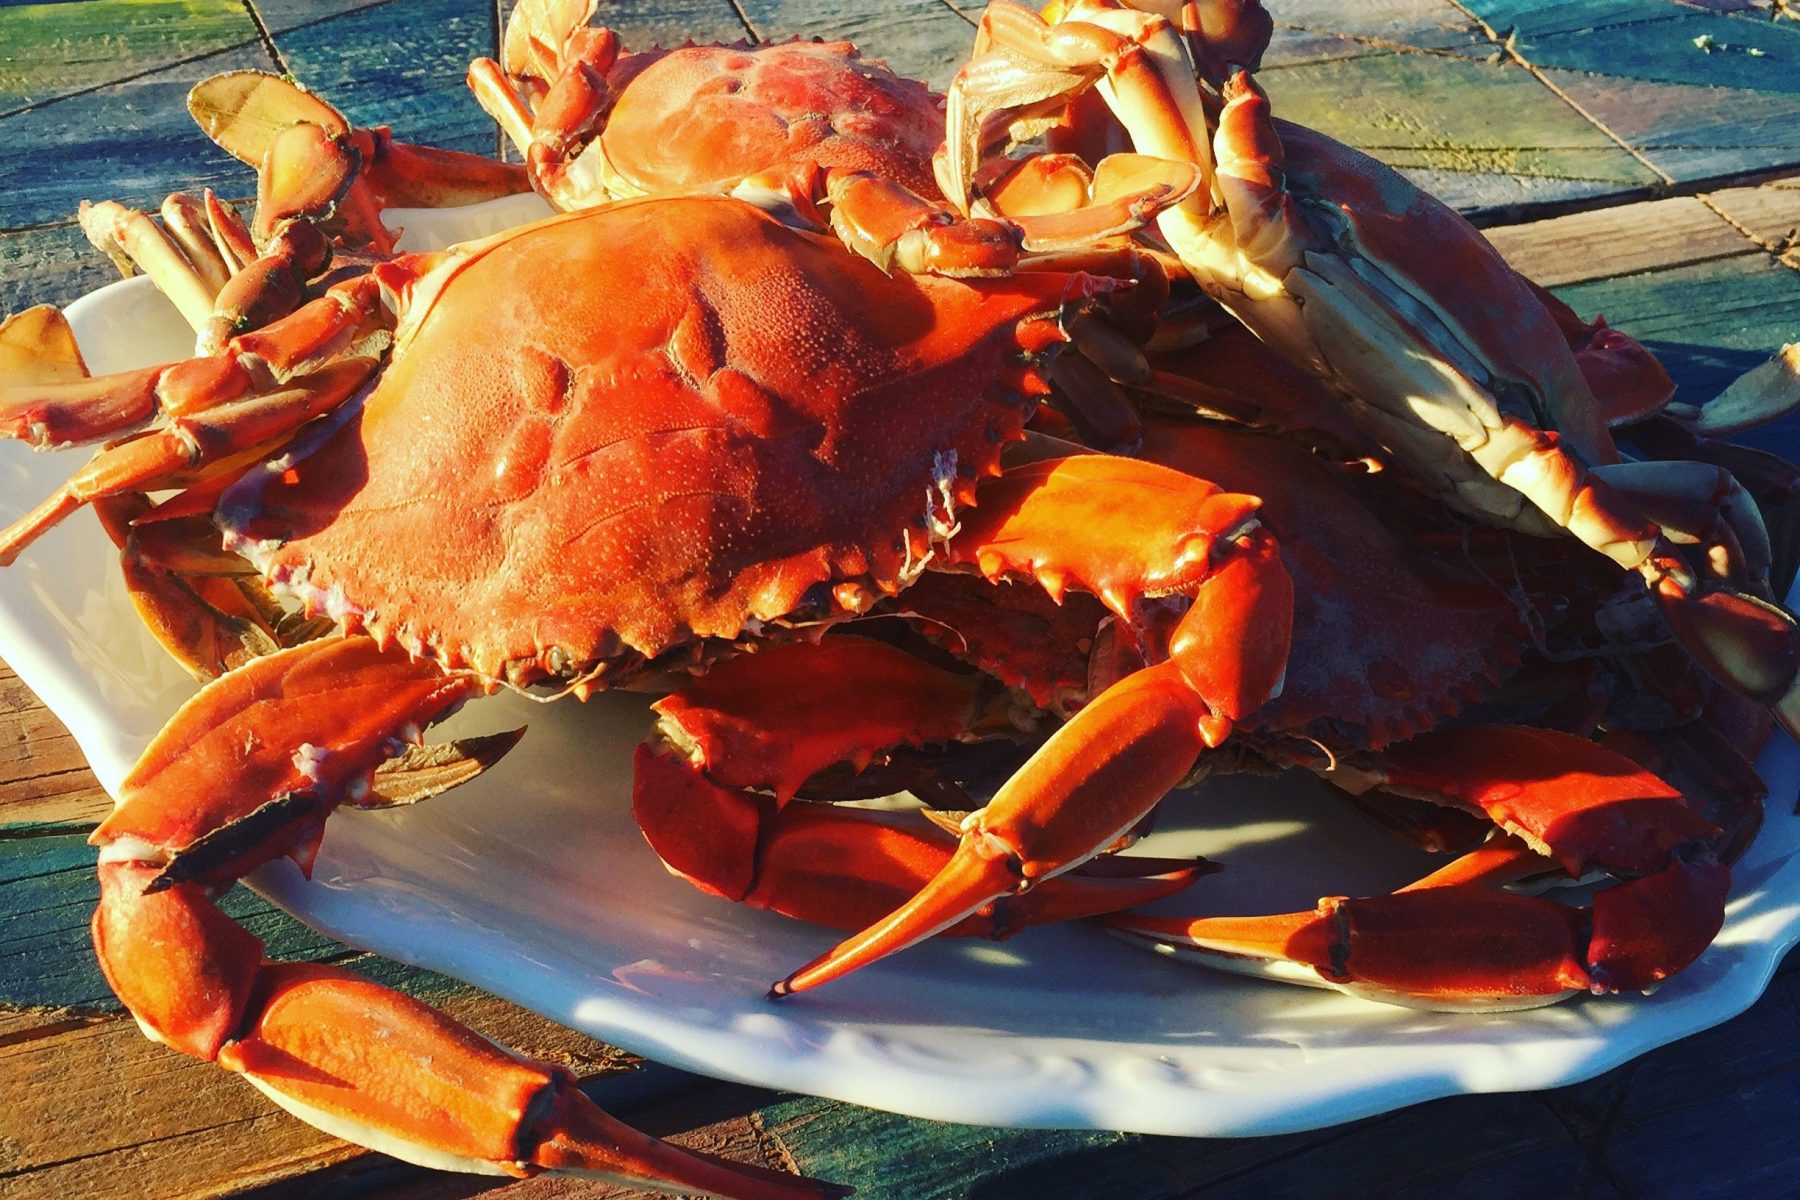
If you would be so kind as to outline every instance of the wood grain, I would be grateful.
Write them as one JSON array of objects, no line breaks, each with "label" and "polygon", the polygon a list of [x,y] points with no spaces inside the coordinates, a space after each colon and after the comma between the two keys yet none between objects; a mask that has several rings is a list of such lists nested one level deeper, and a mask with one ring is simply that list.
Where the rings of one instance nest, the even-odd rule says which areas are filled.
[{"label": "wood grain", "polygon": [[9,5],[0,24],[0,114],[53,102],[91,88],[232,48],[255,45],[258,32],[244,5],[234,0],[94,0],[88,3]]},{"label": "wood grain", "polygon": [[1754,253],[1758,249],[1713,207],[1691,196],[1555,217],[1536,222],[1488,229],[1487,236],[1516,269],[1544,286],[1555,288],[1587,281]]}]

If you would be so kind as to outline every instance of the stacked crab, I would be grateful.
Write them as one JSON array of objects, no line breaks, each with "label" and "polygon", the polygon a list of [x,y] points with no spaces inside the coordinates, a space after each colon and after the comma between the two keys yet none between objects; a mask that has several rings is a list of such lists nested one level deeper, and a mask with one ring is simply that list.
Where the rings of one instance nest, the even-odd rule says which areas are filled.
[{"label": "stacked crab", "polygon": [[[43,448],[104,444],[60,489],[0,536],[0,562],[84,504],[98,510],[150,629],[205,685],[146,750],[97,833],[103,890],[93,934],[107,977],[150,1036],[232,1069],[319,1126],[429,1164],[519,1174],[568,1169],[737,1197],[829,1196],[839,1189],[677,1151],[602,1115],[560,1070],[515,1058],[420,1005],[335,968],[275,964],[212,901],[247,870],[282,855],[307,866],[334,808],[418,799],[485,771],[515,736],[422,748],[418,731],[481,692],[663,685],[658,731],[637,755],[636,816],[668,867],[718,895],[860,932],[774,986],[775,996],[816,986],[936,933],[1001,936],[1028,922],[1101,915],[1126,934],[1408,1005],[1502,1008],[1653,986],[1700,955],[1720,928],[1730,862],[1756,832],[1762,788],[1748,762],[1774,726],[1800,726],[1800,634],[1774,598],[1792,570],[1761,516],[1796,488],[1789,464],[1711,440],[1791,406],[1779,363],[1696,416],[1637,342],[1578,316],[1516,274],[1457,216],[1371,159],[1273,116],[1252,75],[1271,24],[1255,2],[993,4],[946,98],[834,42],[626,52],[583,3],[523,2],[469,85],[521,151],[523,167],[406,145],[273,77],[239,72],[197,86],[190,105],[211,136],[259,171],[255,216],[173,195],[157,219],[108,202],[83,209],[91,238],[152,276],[198,331],[193,359],[90,379],[60,313],[35,309],[5,323],[0,429]],[[1168,791],[1217,771],[1311,769],[1384,826],[1452,858],[1400,892],[1261,917],[1146,917],[1127,910],[1176,894],[1202,914],[1206,864],[1123,855]],[[385,209],[473,203],[530,188],[561,214],[440,253],[397,253]],[[984,805],[963,790],[971,744],[1010,773]],[[926,799],[924,816],[808,802],[901,791]],[[1582,908],[1511,886],[1591,877],[1605,882]]]}]

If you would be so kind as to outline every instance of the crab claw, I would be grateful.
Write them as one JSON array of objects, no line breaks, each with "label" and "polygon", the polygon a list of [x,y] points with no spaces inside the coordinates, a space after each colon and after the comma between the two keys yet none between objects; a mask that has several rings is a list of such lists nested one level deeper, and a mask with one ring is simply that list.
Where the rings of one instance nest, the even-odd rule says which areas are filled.
[{"label": "crab claw", "polygon": [[[816,803],[797,803],[779,807],[765,794],[721,787],[691,764],[645,744],[635,758],[634,814],[647,839],[670,870],[704,891],[757,908],[840,929],[855,930],[879,920],[928,883],[953,855],[957,839],[916,813],[885,812]],[[1114,857],[1106,875],[1065,874],[1023,895],[1004,897],[942,931],[944,936],[1004,938],[1026,925],[1090,917],[1150,903],[1181,890],[1216,867],[1203,862]]]},{"label": "crab claw", "polygon": [[[480,679],[381,649],[368,637],[319,640],[254,660],[202,689],[154,740],[120,787],[120,805],[96,831],[103,894],[93,922],[94,940],[106,978],[150,1038],[243,1075],[276,1103],[328,1132],[424,1166],[523,1177],[549,1170],[583,1172],[618,1182],[750,1200],[816,1200],[843,1195],[843,1188],[687,1152],[625,1127],[591,1105],[567,1070],[518,1056],[412,999],[335,966],[268,963],[261,943],[214,906],[215,895],[245,871],[284,854],[309,868],[327,815],[341,803],[405,804],[480,773],[511,745],[514,734],[467,743],[446,756],[403,753],[419,730],[483,688]],[[377,769],[399,756],[398,785],[377,793]]]},{"label": "crab claw", "polygon": [[604,1113],[579,1091],[569,1070],[516,1056],[418,1001],[337,967],[309,964],[268,964],[258,977],[258,1010],[246,1030],[219,1054],[220,1065],[237,1072],[278,1104],[318,1127],[420,1165],[491,1175],[529,1176],[547,1170],[582,1173],[611,1182],[750,1200],[815,1200],[847,1194],[848,1189],[686,1151],[632,1129]]},{"label": "crab claw", "polygon": [[[1503,1010],[1553,1003],[1579,991],[1644,991],[1688,965],[1710,944],[1721,927],[1730,874],[1706,848],[1718,829],[1688,808],[1676,790],[1629,758],[1581,737],[1537,728],[1475,728],[1434,731],[1384,751],[1366,779],[1390,793],[1478,811],[1508,833],[1412,885],[1385,897],[1324,897],[1313,911],[1270,916],[1178,918],[1123,914],[1107,922],[1126,934],[1176,951],[1223,957],[1215,965],[1294,981],[1322,984],[1384,1002],[1425,1008]],[[1588,914],[1542,897],[1495,890],[1528,877],[1554,873],[1554,863],[1577,878],[1595,869],[1632,878],[1598,892]]]},{"label": "crab claw", "polygon": [[[1171,790],[1188,777],[1202,753],[1216,747],[1281,688],[1291,636],[1294,590],[1272,538],[1250,520],[1256,502],[1173,470],[1130,460],[1079,457],[1017,467],[1008,477],[1030,485],[1017,494],[990,484],[987,501],[964,521],[963,544],[953,540],[949,559],[971,559],[992,577],[1025,569],[1042,581],[1074,584],[1099,595],[1129,621],[1136,610],[1127,574],[1145,591],[1149,580],[1181,581],[1195,597],[1169,643],[1169,660],[1127,675],[1103,691],[1050,738],[986,806],[963,822],[961,843],[940,872],[904,906],[773,986],[771,996],[783,996],[828,982],[955,924],[1000,897],[1027,890],[1088,860],[1133,827]],[[1120,494],[1159,496],[1154,515],[1118,505]],[[1121,546],[1160,546],[1137,561]],[[1138,487],[1132,493],[1113,487],[1128,478]]]}]

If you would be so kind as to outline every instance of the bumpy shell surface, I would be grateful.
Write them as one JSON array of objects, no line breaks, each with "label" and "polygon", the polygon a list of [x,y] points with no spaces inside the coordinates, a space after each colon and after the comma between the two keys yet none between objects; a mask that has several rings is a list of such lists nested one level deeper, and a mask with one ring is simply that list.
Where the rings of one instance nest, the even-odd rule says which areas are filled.
[{"label": "bumpy shell surface", "polygon": [[633,663],[699,639],[728,639],[804,610],[813,615],[841,581],[890,592],[908,581],[928,547],[928,525],[974,497],[975,480],[996,470],[1001,445],[1018,437],[1037,381],[1031,363],[1061,342],[1064,307],[1108,286],[1090,276],[1049,273],[968,282],[883,274],[830,239],[790,229],[753,207],[721,196],[634,202],[557,217],[487,243],[451,264],[456,274],[438,290],[422,283],[384,375],[364,405],[310,453],[239,483],[220,505],[221,523],[270,578],[340,618],[440,661],[520,683]]}]

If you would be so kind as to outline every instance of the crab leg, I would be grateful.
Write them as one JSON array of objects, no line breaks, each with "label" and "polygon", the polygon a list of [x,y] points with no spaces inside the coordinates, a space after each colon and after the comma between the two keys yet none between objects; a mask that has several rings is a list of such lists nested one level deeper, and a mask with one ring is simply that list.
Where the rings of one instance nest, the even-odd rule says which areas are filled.
[{"label": "crab leg", "polygon": [[286,388],[229,402],[101,452],[44,501],[0,533],[0,566],[9,565],[23,550],[45,532],[90,501],[123,492],[150,490],[185,471],[238,457],[242,451],[266,449],[311,419],[335,408],[356,391],[376,368],[376,359],[352,358],[333,363],[312,374],[292,380]]},{"label": "crab leg", "polygon": [[771,995],[782,996],[827,982],[944,929],[1003,895],[1022,892],[1091,858],[1143,819],[1165,794],[1190,776],[1198,759],[1279,690],[1291,637],[1293,591],[1272,537],[1254,522],[1255,498],[1232,494],[1172,469],[1126,459],[1082,456],[1024,464],[988,485],[982,502],[947,548],[946,562],[972,564],[991,578],[1019,575],[1035,579],[1055,597],[1070,585],[1095,594],[1128,623],[1141,617],[1138,597],[1180,591],[1194,598],[1168,642],[1168,660],[1132,673],[1105,689],[1056,733],[983,808],[964,821],[959,849],[935,878],[900,909],[775,985]]},{"label": "crab leg", "polygon": [[[672,872],[712,895],[814,923],[851,931],[872,924],[926,885],[952,857],[958,839],[918,814],[883,812],[804,801],[781,806],[767,793],[722,787],[692,763],[647,745],[640,748],[635,761],[634,813],[650,844]],[[1112,871],[1091,876],[1076,869],[1022,895],[1000,897],[942,931],[942,936],[1006,937],[1025,925],[1089,917],[1117,911],[1170,896],[1213,868],[1202,862],[1116,857],[1105,860]]]},{"label": "crab leg", "polygon": [[[188,96],[189,110],[204,131],[225,151],[259,171],[259,178],[270,174],[269,156],[286,129],[310,126],[326,160],[333,161],[346,154],[352,156],[353,180],[347,202],[357,210],[359,227],[374,243],[386,236],[375,213],[389,207],[444,207],[476,203],[531,190],[524,167],[484,156],[409,144],[393,140],[388,127],[356,128],[333,106],[276,74],[246,70],[218,74],[199,83]],[[326,150],[324,141],[342,149]]]},{"label": "crab leg", "polygon": [[[1109,0],[1073,0],[1054,25],[1026,9],[998,0],[984,16],[978,54],[951,89],[949,144],[960,181],[972,178],[978,153],[1009,114],[1035,110],[1098,83],[1140,152],[1199,164],[1209,185],[1159,214],[1158,227],[1201,285],[1263,338],[1343,394],[1359,420],[1454,505],[1497,524],[1545,534],[1565,532],[1642,577],[1690,655],[1721,682],[1769,706],[1790,730],[1800,730],[1800,626],[1775,604],[1698,578],[1660,528],[1587,468],[1618,460],[1604,422],[1554,317],[1493,249],[1454,214],[1349,151],[1299,127],[1276,128],[1266,97],[1245,70],[1224,80],[1216,119],[1197,85],[1190,47],[1168,19]],[[1289,180],[1310,180],[1312,208]]]},{"label": "crab leg", "polygon": [[[1262,962],[1303,967],[1298,978],[1392,1003],[1435,1008],[1509,1009],[1553,1003],[1577,991],[1645,991],[1687,965],[1709,945],[1721,926],[1730,876],[1706,848],[1719,829],[1687,807],[1679,792],[1636,762],[1585,738],[1536,728],[1496,727],[1434,731],[1387,750],[1358,785],[1481,812],[1508,834],[1392,895],[1366,898],[1326,897],[1314,911],[1264,917],[1162,918],[1125,914],[1108,923],[1146,940],[1218,954],[1247,970]],[[1587,915],[1548,899],[1493,890],[1555,866],[1577,879],[1596,869],[1630,879],[1598,892]]]},{"label": "crab leg", "polygon": [[[96,831],[103,895],[93,923],[94,941],[109,982],[150,1038],[239,1073],[283,1107],[330,1132],[426,1166],[527,1177],[547,1169],[583,1172],[644,1186],[758,1200],[797,1200],[840,1195],[841,1188],[685,1152],[623,1126],[590,1104],[567,1070],[516,1056],[418,1002],[336,967],[265,962],[260,942],[214,907],[213,897],[248,869],[283,855],[308,868],[329,814],[339,804],[373,801],[383,765],[426,725],[483,688],[472,674],[449,675],[359,638],[314,643],[259,659],[202,689],[154,739],[121,787],[118,807]],[[477,748],[465,777],[489,766],[512,740],[503,736],[499,750]]]},{"label": "crab leg", "polygon": [[[104,449],[40,505],[0,533],[0,566],[11,562],[32,541],[86,503],[104,496],[191,484],[205,473],[235,473],[314,418],[334,409],[357,392],[379,363],[375,357],[339,355],[358,348],[375,349],[385,333],[369,326],[386,318],[383,284],[374,276],[364,276],[335,288],[267,328],[232,339],[218,355],[92,378],[28,370],[0,385],[0,434],[28,440],[39,448],[61,447],[130,432],[160,415],[162,425]],[[389,275],[400,286],[404,271]],[[0,326],[0,339],[7,339],[9,326]]]},{"label": "crab leg", "polygon": [[[861,770],[875,757],[896,747],[970,738],[978,735],[980,676],[947,673],[887,644],[858,637],[835,637],[726,660],[657,705],[659,735],[637,752],[634,812],[646,837],[670,870],[710,893],[820,924],[856,930],[882,917],[924,886],[950,859],[957,838],[917,814],[880,812],[817,803],[786,803],[808,778],[840,762]],[[1003,937],[1025,924],[1097,915],[1172,894],[1204,872],[1204,863],[1114,859],[1117,870],[1102,877],[1065,875],[1022,898],[983,909],[946,931],[949,935]]]},{"label": "crab leg", "polygon": [[219,549],[219,535],[208,519],[198,515],[134,528],[133,523],[155,511],[144,495],[129,492],[96,500],[94,507],[106,532],[121,551],[121,570],[134,607],[153,636],[197,680],[206,681],[246,662],[279,649],[281,644],[272,619],[277,610],[247,561]]}]

